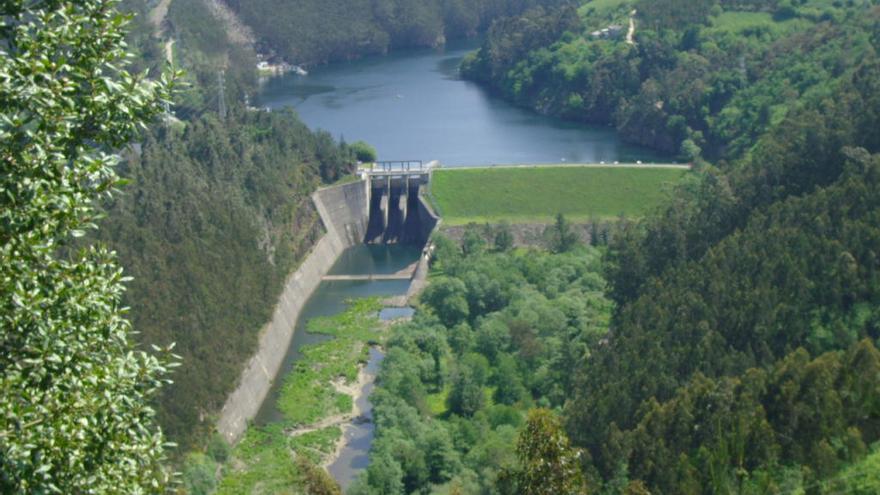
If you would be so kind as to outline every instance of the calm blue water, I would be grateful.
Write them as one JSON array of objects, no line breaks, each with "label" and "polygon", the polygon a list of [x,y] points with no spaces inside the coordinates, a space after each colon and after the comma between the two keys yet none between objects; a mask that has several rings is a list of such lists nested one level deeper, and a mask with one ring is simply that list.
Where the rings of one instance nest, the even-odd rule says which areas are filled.
[{"label": "calm blue water", "polygon": [[439,160],[444,166],[528,163],[642,161],[648,162],[662,160],[660,156],[646,149],[622,143],[612,129],[573,123],[539,115],[490,96],[483,88],[458,78],[458,66],[463,56],[477,46],[473,41],[437,50],[408,51],[386,56],[316,68],[307,77],[290,74],[268,80],[255,100],[258,105],[272,108],[293,107],[310,127],[327,130],[337,137],[342,136],[348,141],[365,140],[377,147],[380,160]]}]

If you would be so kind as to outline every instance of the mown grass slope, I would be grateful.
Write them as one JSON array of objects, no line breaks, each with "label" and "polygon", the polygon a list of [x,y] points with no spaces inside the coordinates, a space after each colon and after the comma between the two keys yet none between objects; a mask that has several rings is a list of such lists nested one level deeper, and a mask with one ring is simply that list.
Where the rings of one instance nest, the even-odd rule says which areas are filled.
[{"label": "mown grass slope", "polygon": [[667,195],[671,185],[681,180],[688,171],[682,168],[641,168],[617,166],[598,167],[590,166],[548,166],[471,169],[447,169],[434,171],[431,188],[434,201],[447,225],[458,225],[474,222],[491,222],[504,219],[514,222],[550,222],[558,212],[574,220],[605,219],[619,216],[638,217],[660,204]]}]

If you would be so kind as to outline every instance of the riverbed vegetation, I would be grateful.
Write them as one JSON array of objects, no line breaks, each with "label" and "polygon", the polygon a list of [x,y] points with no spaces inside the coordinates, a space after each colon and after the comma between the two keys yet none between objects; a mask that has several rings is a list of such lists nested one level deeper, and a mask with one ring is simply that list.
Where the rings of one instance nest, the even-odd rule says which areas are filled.
[{"label": "riverbed vegetation", "polygon": [[[230,451],[221,465],[214,464],[215,473],[221,473],[221,479],[186,478],[185,482],[192,493],[212,493],[215,483],[217,494],[275,493],[304,487],[310,471],[293,461],[301,458],[311,465],[322,465],[336,450],[337,442],[342,434],[342,427],[353,406],[353,397],[335,387],[334,383],[357,385],[359,368],[367,361],[369,346],[383,344],[388,328],[380,322],[377,315],[381,305],[377,298],[354,300],[345,311],[335,316],[314,318],[307,323],[308,332],[329,336],[328,340],[304,347],[292,370],[283,376],[277,404],[283,419],[263,426],[251,425],[240,442]],[[197,455],[189,460],[188,465],[206,461]]]},{"label": "riverbed vegetation", "polygon": [[616,167],[543,166],[539,167],[504,167],[477,169],[440,169],[432,174],[431,195],[446,225],[462,225],[470,223],[497,223],[502,220],[518,223],[528,222],[551,223],[557,213],[561,213],[571,220],[580,221],[616,219],[623,216],[632,218],[639,217],[657,207],[667,199],[674,186],[683,180],[688,170],[672,168],[638,168]]}]

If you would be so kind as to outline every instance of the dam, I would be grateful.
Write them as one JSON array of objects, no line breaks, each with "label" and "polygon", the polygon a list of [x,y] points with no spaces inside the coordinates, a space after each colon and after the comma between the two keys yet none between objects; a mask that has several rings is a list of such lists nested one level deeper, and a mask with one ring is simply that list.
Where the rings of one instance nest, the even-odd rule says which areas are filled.
[{"label": "dam", "polygon": [[369,221],[363,242],[370,243],[385,243],[424,244],[433,226],[430,219],[425,217],[424,207],[420,203],[420,192],[429,183],[431,170],[437,166],[437,162],[424,163],[420,161],[392,161],[373,164],[361,172],[368,184]]}]

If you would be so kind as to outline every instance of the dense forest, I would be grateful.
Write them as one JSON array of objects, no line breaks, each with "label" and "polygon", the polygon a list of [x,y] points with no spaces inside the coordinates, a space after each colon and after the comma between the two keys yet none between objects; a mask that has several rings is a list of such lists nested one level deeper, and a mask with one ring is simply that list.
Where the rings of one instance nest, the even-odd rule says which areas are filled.
[{"label": "dense forest", "polygon": [[[133,15],[130,32],[127,41],[134,51],[134,69],[158,72],[167,63],[169,54],[174,66],[183,70],[182,81],[178,86],[172,110],[174,115],[185,120],[202,114],[207,111],[219,111],[221,97],[229,107],[244,104],[248,95],[253,95],[257,91],[258,77],[256,66],[258,58],[253,43],[242,40],[242,36],[233,34],[231,27],[209,7],[209,2],[205,0],[176,0],[169,2],[164,18],[155,19],[157,7],[154,2],[147,2],[140,0],[124,0],[122,8]],[[220,76],[222,72],[224,92],[220,91]]]},{"label": "dense forest", "polygon": [[[635,304],[616,305],[606,297],[605,261],[598,250],[577,245],[564,221],[545,233],[549,250],[509,250],[503,230],[469,229],[460,246],[438,236],[433,281],[413,322],[394,328],[373,400],[377,431],[369,467],[351,493],[555,493],[523,489],[531,468],[521,449],[522,442],[546,440],[552,432],[533,433],[526,411],[548,407],[564,419],[573,444],[584,449],[577,455],[588,493],[838,493],[875,493],[880,484],[874,468],[880,456],[874,445],[880,438],[880,354],[875,345],[880,334],[880,318],[869,285],[876,287],[876,273],[859,280],[857,261],[841,260],[842,253],[869,248],[856,238],[878,245],[880,159],[866,158],[834,187],[777,206],[745,233],[723,241],[719,255],[702,262],[723,274],[690,267],[693,279],[659,282]],[[839,220],[812,227],[826,232],[849,232],[860,248],[797,223],[814,221],[817,211]],[[623,307],[640,315],[639,326],[618,310]],[[766,246],[767,229],[774,243]]]},{"label": "dense forest", "polygon": [[229,4],[259,35],[262,50],[267,53],[275,53],[291,63],[308,65],[354,58],[370,54],[383,54],[394,48],[419,47],[434,47],[444,44],[447,38],[474,36],[488,28],[492,21],[500,17],[519,14],[532,7],[562,4],[569,0],[302,0],[298,1],[268,0],[231,0]]},{"label": "dense forest", "polygon": [[285,280],[324,230],[308,195],[323,182],[333,182],[352,162],[349,152],[325,133],[313,134],[292,113],[235,110],[223,122],[211,112],[181,125],[158,126],[147,135],[139,153],[132,153],[119,170],[130,183],[108,208],[100,235],[118,254],[127,274],[133,278],[126,296],[133,324],[142,342],[165,345],[174,342],[183,364],[161,397],[160,418],[167,434],[186,445],[195,433],[213,428],[213,416],[236,383],[242,365],[256,349],[257,332],[268,319]]},{"label": "dense forest", "polygon": [[371,452],[371,464],[351,493],[468,493],[513,493],[509,478],[518,460],[514,448],[519,430],[525,423],[525,412],[531,407],[562,408],[575,384],[572,372],[601,341],[607,332],[612,303],[603,295],[606,283],[601,274],[601,254],[596,248],[577,247],[569,229],[547,232],[552,245],[568,251],[555,254],[542,250],[511,251],[503,229],[485,239],[479,230],[468,230],[462,249],[442,236],[435,239],[437,246],[433,281],[421,297],[422,307],[413,322],[396,326],[386,345],[387,353],[378,379],[379,385],[372,396],[377,433]]}]

